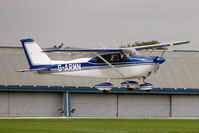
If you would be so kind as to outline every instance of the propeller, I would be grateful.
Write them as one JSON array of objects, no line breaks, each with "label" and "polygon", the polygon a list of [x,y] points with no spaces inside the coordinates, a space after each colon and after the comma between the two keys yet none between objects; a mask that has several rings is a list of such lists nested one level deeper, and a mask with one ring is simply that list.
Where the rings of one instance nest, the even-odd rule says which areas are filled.
[{"label": "propeller", "polygon": [[159,68],[159,65],[163,63],[165,60],[163,57],[163,56],[165,52],[165,50],[164,50],[161,55],[159,58],[159,56],[154,59],[155,64],[156,63],[154,71],[156,74]]}]

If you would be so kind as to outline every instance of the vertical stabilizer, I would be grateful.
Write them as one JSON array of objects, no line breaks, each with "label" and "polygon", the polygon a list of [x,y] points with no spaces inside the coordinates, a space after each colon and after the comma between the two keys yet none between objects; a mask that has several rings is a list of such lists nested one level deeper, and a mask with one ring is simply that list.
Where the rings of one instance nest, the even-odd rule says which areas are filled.
[{"label": "vertical stabilizer", "polygon": [[21,41],[22,45],[26,56],[29,64],[31,70],[32,69],[36,67],[34,66],[43,65],[47,65],[51,63],[51,61],[49,57],[44,53],[43,53],[41,48],[38,45],[33,39],[24,39],[22,40]]}]

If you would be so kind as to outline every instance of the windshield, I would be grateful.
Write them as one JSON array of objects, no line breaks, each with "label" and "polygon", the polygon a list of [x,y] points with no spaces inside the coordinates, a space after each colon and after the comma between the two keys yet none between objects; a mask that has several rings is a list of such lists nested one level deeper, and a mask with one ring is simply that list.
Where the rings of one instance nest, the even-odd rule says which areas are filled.
[{"label": "windshield", "polygon": [[125,48],[127,49],[123,49],[123,53],[124,53],[126,57],[127,55],[127,58],[135,56],[140,56],[140,54],[133,48]]}]

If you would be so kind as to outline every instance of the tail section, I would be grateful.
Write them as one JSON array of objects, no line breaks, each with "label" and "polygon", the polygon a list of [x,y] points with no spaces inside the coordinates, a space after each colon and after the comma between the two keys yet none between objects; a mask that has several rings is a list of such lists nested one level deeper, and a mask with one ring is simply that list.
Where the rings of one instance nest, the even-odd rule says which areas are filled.
[{"label": "tail section", "polygon": [[30,67],[30,69],[34,69],[36,66],[41,65],[47,65],[51,64],[51,60],[50,59],[46,54],[42,52],[42,50],[36,42],[32,39],[25,39],[21,40],[22,45],[27,59]]}]

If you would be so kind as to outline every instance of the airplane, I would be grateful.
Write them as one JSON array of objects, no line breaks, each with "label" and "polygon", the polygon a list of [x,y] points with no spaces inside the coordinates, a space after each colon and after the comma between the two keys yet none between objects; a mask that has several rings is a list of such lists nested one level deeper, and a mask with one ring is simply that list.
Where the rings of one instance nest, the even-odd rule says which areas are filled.
[{"label": "airplane", "polygon": [[[53,74],[65,76],[82,77],[100,78],[107,79],[107,82],[96,84],[95,87],[100,90],[110,90],[113,88],[113,84],[109,81],[116,79],[122,79],[124,82],[121,83],[121,87],[127,88],[130,90],[134,88],[138,88],[141,90],[151,90],[154,86],[150,83],[145,82],[145,79],[154,73],[158,72],[159,65],[165,62],[165,60],[163,57],[164,51],[161,56],[142,56],[137,52],[138,50],[149,49],[162,48],[179,45],[190,43],[190,41],[181,41],[169,43],[164,43],[152,45],[143,46],[127,48],[104,48],[82,49],[60,49],[42,50],[36,42],[33,39],[29,38],[27,39],[22,39],[21,42],[29,65],[29,69],[20,70],[16,72],[33,72],[39,74]],[[68,61],[52,60],[45,54],[50,52],[84,52],[93,53],[95,56],[91,58],[81,58]],[[135,81],[130,80],[132,79],[142,79],[144,83],[140,84]]]}]

